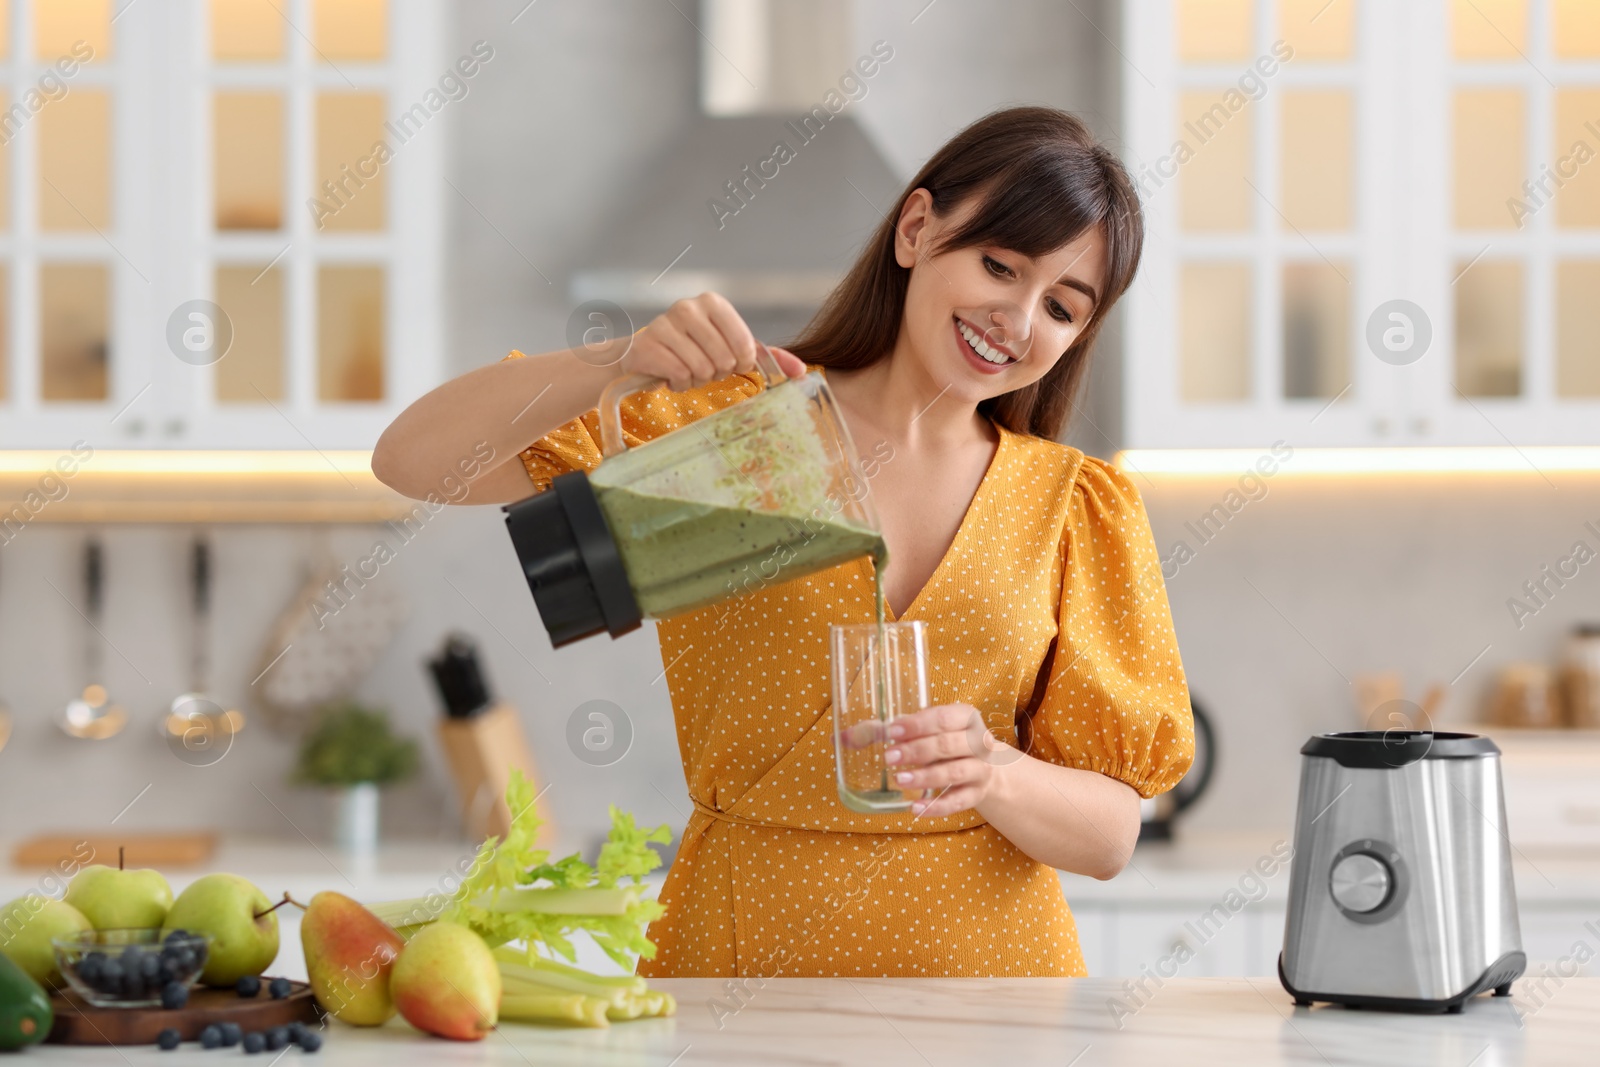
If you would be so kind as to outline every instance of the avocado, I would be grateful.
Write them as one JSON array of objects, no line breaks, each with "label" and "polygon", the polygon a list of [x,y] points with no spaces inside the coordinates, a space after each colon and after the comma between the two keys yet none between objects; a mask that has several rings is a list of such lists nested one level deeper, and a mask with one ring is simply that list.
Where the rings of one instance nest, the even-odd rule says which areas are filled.
[{"label": "avocado", "polygon": [[42,987],[5,955],[0,954],[0,1050],[13,1051],[42,1041],[50,1034],[54,1020],[50,1000]]}]

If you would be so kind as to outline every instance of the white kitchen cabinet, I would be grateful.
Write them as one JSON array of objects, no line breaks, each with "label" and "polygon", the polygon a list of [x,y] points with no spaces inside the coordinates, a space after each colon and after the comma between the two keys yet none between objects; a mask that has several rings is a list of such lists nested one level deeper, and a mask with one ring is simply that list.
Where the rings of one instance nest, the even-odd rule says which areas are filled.
[{"label": "white kitchen cabinet", "polygon": [[[1180,977],[1273,977],[1283,942],[1286,912],[1284,902],[1269,900],[1243,908],[1206,941],[1194,929],[1206,905],[1110,905],[1099,902],[1078,904],[1074,907],[1084,957],[1090,976],[1134,979],[1154,975],[1170,979],[1173,967]],[[1565,978],[1600,976],[1600,908],[1535,900],[1520,905],[1520,924],[1530,975],[1551,974]],[[1178,944],[1186,944],[1193,955],[1187,963],[1177,964]]]},{"label": "white kitchen cabinet", "polygon": [[1575,907],[1530,909],[1523,907],[1520,916],[1524,949],[1529,961],[1528,974],[1536,976],[1553,975],[1558,978],[1600,976],[1600,910]]},{"label": "white kitchen cabinet", "polygon": [[[1196,903],[1107,905],[1097,902],[1074,905],[1086,965],[1091,976],[1135,978],[1154,975],[1164,980],[1175,976],[1190,977],[1248,976],[1275,973],[1273,967],[1282,933],[1283,911],[1264,904],[1248,906],[1220,922],[1202,923],[1208,905]],[[1263,934],[1272,951],[1263,957]]]},{"label": "white kitchen cabinet", "polygon": [[1081,951],[1090,975],[1107,975],[1111,973],[1108,969],[1114,946],[1113,917],[1108,909],[1072,904],[1071,908],[1075,922]]},{"label": "white kitchen cabinet", "polygon": [[1240,0],[1213,8],[1175,0],[1130,0],[1123,21],[1126,156],[1145,206],[1147,241],[1139,280],[1127,295],[1126,445],[1134,448],[1415,445],[1563,445],[1600,443],[1600,171],[1574,161],[1600,151],[1595,102],[1600,89],[1600,41],[1589,6],[1538,0],[1493,9],[1439,0],[1406,3]]},{"label": "white kitchen cabinet", "polygon": [[437,381],[441,332],[439,311],[444,119],[435,113],[453,106],[439,80],[471,81],[455,64],[481,70],[485,61],[469,42],[447,55],[441,43],[444,10],[438,0],[391,0],[355,5],[188,0],[124,5],[12,0],[0,77],[12,102],[43,101],[0,139],[11,181],[0,230],[5,359],[0,360],[0,449],[61,449],[82,438],[95,448],[367,449],[404,403]]}]

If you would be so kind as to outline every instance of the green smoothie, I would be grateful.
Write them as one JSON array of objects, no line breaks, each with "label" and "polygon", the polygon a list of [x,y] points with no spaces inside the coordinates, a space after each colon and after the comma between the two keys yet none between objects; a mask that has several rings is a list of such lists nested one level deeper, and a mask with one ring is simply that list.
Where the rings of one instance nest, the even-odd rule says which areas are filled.
[{"label": "green smoothie", "polygon": [[886,550],[880,534],[819,508],[820,514],[800,515],[693,501],[647,493],[631,486],[595,486],[596,493],[641,610],[649,617],[665,617],[744,593],[755,591],[862,556],[882,557]]}]

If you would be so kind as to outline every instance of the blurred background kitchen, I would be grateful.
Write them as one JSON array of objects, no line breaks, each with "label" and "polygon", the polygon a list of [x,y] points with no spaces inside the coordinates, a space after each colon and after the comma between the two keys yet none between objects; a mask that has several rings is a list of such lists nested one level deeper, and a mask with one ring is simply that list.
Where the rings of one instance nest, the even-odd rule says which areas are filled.
[{"label": "blurred background kitchen", "polygon": [[[330,705],[345,715],[322,739],[382,778],[380,858],[358,877],[427,883],[485,816],[461,807],[474,741],[440,735],[446,700],[429,665],[451,633],[470,638],[465,727],[526,750],[559,842],[588,849],[604,831],[609,802],[680,829],[689,809],[653,629],[551,651],[496,510],[403,505],[369,476],[366,451],[393,415],[431,384],[509,352],[564,348],[589,329],[641,324],[678,296],[721,290],[769,342],[794,336],[921,161],[962,125],[998,106],[1037,102],[1075,110],[1120,152],[1141,187],[1149,234],[1141,276],[1108,328],[1068,440],[1128,468],[1150,509],[1193,694],[1213,729],[1209,782],[1192,775],[1185,811],[1151,805],[1151,840],[1112,884],[1066,878],[1093,973],[1134,974],[1184,939],[1199,953],[1184,973],[1268,973],[1281,938],[1286,870],[1258,868],[1292,826],[1300,744],[1315,731],[1424,723],[1489,732],[1502,742],[1528,953],[1535,963],[1562,957],[1600,911],[1600,499],[1600,9],[1586,0],[602,0],[12,0],[0,3],[0,694],[0,839],[199,831],[311,881],[346,875],[332,798],[302,744]],[[1236,887],[1249,902],[1195,928]],[[18,858],[4,880],[30,886],[38,876]],[[489,692],[470,695],[474,662]]]}]

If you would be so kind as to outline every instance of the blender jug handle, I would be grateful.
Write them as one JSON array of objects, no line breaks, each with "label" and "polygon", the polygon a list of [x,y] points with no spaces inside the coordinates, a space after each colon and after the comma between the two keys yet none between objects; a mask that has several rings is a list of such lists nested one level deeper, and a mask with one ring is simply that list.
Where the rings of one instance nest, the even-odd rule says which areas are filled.
[{"label": "blender jug handle", "polygon": [[[621,424],[620,403],[627,396],[666,384],[664,379],[650,375],[636,374],[615,379],[606,386],[597,404],[600,430],[602,458],[608,458],[626,451]],[[769,388],[786,380],[786,376],[765,344],[757,340],[757,363],[765,378]]]}]

